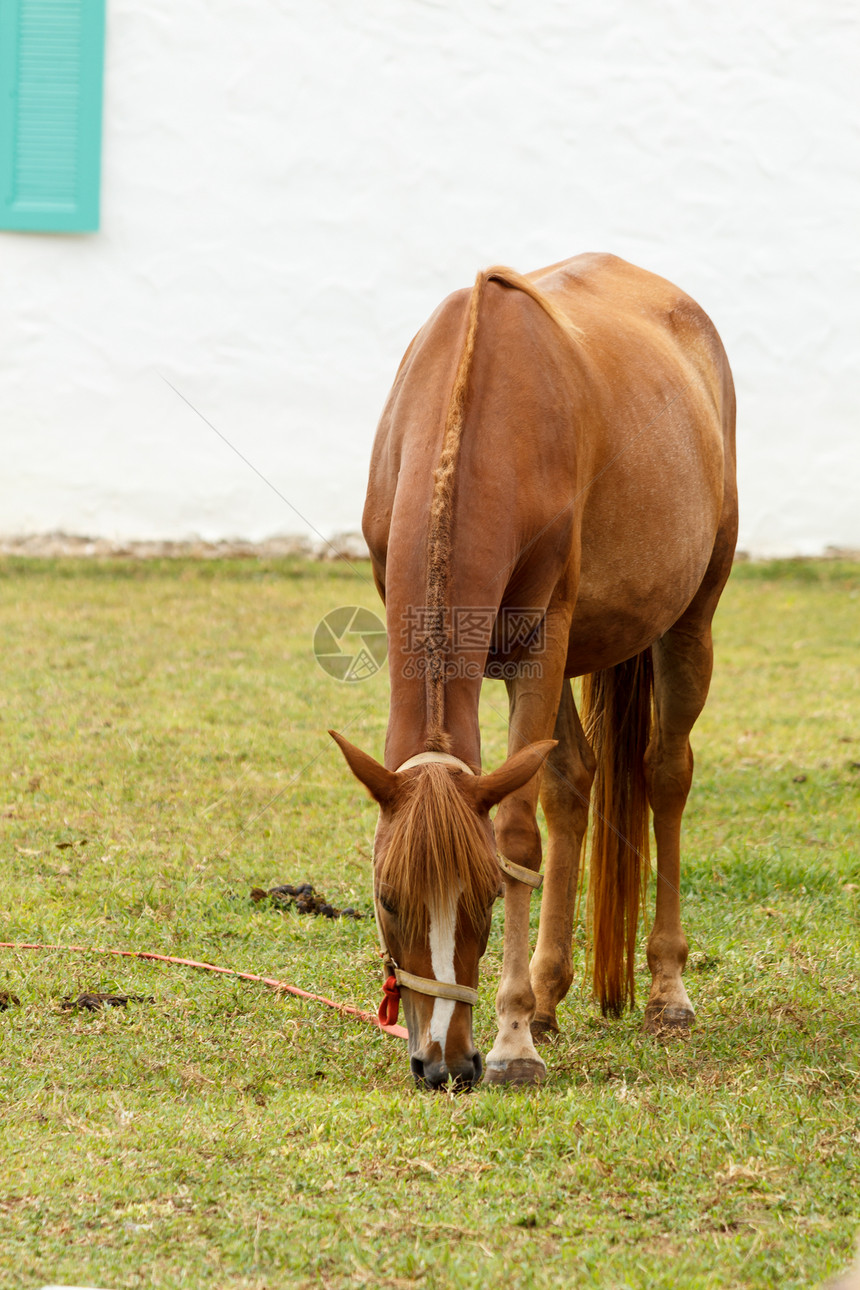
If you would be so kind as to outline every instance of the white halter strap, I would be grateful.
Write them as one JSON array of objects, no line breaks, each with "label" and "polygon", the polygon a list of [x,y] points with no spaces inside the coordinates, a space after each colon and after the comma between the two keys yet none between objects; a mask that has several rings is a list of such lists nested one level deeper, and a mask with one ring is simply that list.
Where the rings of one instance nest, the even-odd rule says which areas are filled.
[{"label": "white halter strap", "polygon": [[465,762],[450,754],[433,752],[422,752],[410,758],[399,766],[395,773],[399,773],[420,765],[435,763],[450,765],[458,768],[473,776],[474,772]]},{"label": "white halter strap", "polygon": [[515,864],[497,852],[497,858],[502,871],[509,877],[535,890],[541,887],[543,880],[543,875],[527,868]]}]

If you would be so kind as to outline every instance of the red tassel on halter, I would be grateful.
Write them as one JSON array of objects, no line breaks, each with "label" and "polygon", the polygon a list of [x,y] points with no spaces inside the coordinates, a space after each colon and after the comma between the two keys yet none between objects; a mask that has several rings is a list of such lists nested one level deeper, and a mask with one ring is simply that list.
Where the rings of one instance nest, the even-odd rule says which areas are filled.
[{"label": "red tassel on halter", "polygon": [[396,1024],[399,1012],[400,989],[393,973],[385,981],[383,987],[383,997],[378,1010],[378,1018],[381,1025],[392,1026]]}]

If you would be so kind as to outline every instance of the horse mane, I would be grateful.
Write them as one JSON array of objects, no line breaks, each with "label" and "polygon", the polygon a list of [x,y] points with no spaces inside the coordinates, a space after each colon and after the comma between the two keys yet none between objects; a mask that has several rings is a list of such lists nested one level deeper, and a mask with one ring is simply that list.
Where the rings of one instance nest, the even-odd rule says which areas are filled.
[{"label": "horse mane", "polygon": [[429,763],[418,774],[404,777],[399,789],[399,808],[393,815],[385,851],[378,861],[375,885],[380,894],[390,893],[396,901],[399,923],[406,943],[418,944],[428,935],[428,910],[450,895],[459,894],[461,912],[478,926],[499,890],[500,870],[479,818],[457,782],[461,777],[441,764]]},{"label": "horse mane", "polygon": [[444,694],[445,665],[448,649],[448,633],[445,618],[448,609],[456,471],[465,423],[470,378],[477,335],[480,306],[487,282],[493,281],[522,292],[534,300],[572,341],[580,340],[582,333],[528,278],[505,266],[495,266],[478,273],[471,292],[466,336],[450,396],[439,459],[435,472],[430,512],[426,598],[427,630],[423,643],[426,663],[425,679],[428,723],[424,749],[430,751],[451,752],[450,737],[445,729]]}]

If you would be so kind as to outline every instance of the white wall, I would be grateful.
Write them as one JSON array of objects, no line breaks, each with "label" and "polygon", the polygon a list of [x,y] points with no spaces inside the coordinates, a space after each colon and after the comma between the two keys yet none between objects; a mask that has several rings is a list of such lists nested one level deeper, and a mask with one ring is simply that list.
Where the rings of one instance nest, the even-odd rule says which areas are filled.
[{"label": "white wall", "polygon": [[[0,233],[0,412],[6,449],[0,477],[0,534],[61,530],[120,538],[263,536],[358,527],[372,433],[401,351],[439,299],[495,260],[527,270],[583,250],[610,250],[672,278],[698,298],[718,324],[734,365],[739,394],[743,548],[759,553],[818,553],[830,545],[860,547],[860,437],[856,364],[860,343],[857,22],[853,0],[606,1],[520,0],[263,0],[246,7],[229,0],[109,0],[101,233],[84,237]],[[301,520],[165,383],[168,378],[305,518]]]}]

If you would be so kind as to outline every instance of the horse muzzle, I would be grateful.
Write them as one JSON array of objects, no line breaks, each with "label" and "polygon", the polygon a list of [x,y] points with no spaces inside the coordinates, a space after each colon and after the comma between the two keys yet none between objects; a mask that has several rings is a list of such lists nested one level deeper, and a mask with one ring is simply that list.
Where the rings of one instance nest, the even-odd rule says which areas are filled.
[{"label": "horse muzzle", "polygon": [[471,1055],[450,1063],[446,1062],[444,1058],[437,1061],[426,1061],[417,1055],[413,1055],[410,1060],[411,1071],[418,1087],[433,1090],[438,1090],[450,1082],[455,1091],[468,1091],[478,1084],[483,1074],[483,1064],[480,1052],[476,1051]]}]

